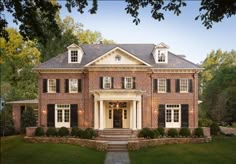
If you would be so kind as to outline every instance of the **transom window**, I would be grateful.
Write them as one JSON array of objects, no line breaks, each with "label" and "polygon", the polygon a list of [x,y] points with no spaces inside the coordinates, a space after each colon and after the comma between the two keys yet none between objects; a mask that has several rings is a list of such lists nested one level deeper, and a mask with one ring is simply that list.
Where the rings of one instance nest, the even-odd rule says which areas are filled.
[{"label": "transom window", "polygon": [[77,93],[78,91],[78,80],[76,79],[69,79],[69,92],[72,93]]},{"label": "transom window", "polygon": [[64,104],[57,104],[56,107],[56,114],[57,114],[56,118],[56,122],[59,123],[69,123],[70,121],[70,105]]},{"label": "transom window", "polygon": [[111,77],[103,77],[103,88],[106,89],[110,89],[111,87]]},{"label": "transom window", "polygon": [[180,79],[180,91],[181,93],[185,93],[188,92],[188,79]]},{"label": "transom window", "polygon": [[133,78],[131,77],[125,77],[124,80],[124,84],[126,89],[132,89],[133,87]]},{"label": "transom window", "polygon": [[162,63],[163,61],[163,63],[166,62],[166,56],[164,51],[158,50],[158,62]]},{"label": "transom window", "polygon": [[51,93],[56,93],[56,79],[48,79],[48,92]]},{"label": "transom window", "polygon": [[77,63],[78,61],[78,51],[71,51],[71,62],[73,62]]},{"label": "transom window", "polygon": [[166,79],[158,79],[158,92],[161,93],[165,93],[166,91]]}]

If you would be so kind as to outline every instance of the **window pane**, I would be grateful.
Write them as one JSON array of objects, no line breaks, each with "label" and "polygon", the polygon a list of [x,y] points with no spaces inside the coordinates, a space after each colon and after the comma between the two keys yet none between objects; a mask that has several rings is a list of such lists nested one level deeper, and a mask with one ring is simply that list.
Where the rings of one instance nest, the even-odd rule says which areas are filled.
[{"label": "window pane", "polygon": [[71,62],[77,62],[78,60],[78,51],[71,51]]},{"label": "window pane", "polygon": [[70,92],[78,92],[78,80],[76,79],[70,79],[69,82]]},{"label": "window pane", "polygon": [[64,110],[64,122],[69,122],[70,120],[70,110]]},{"label": "window pane", "polygon": [[159,50],[158,53],[158,62],[165,62],[166,58],[165,60],[166,56],[165,58],[165,53]]},{"label": "window pane", "polygon": [[56,92],[56,79],[49,79],[48,82],[48,88],[49,92],[54,93]]},{"label": "window pane", "polygon": [[131,77],[125,77],[125,88],[128,89],[132,89],[133,87],[133,78]]},{"label": "window pane", "polygon": [[62,110],[57,110],[57,122],[62,122]]},{"label": "window pane", "polygon": [[179,122],[179,110],[174,110],[174,122]]},{"label": "window pane", "polygon": [[110,89],[111,87],[111,77],[103,77],[103,88],[106,89]]},{"label": "window pane", "polygon": [[127,110],[124,110],[124,119],[127,119]]},{"label": "window pane", "polygon": [[171,122],[171,110],[166,110],[166,122]]},{"label": "window pane", "polygon": [[166,79],[159,79],[158,82],[158,92],[166,92]]},{"label": "window pane", "polygon": [[181,79],[180,82],[180,92],[188,92],[188,80],[186,79]]},{"label": "window pane", "polygon": [[109,119],[113,118],[112,117],[112,110],[109,110]]}]

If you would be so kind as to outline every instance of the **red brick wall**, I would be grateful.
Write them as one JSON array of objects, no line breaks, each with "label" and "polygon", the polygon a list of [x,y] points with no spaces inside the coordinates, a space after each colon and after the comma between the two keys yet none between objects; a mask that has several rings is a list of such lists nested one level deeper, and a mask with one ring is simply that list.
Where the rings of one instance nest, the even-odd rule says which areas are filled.
[{"label": "red brick wall", "polygon": [[[40,119],[41,125],[47,126],[47,119],[46,114],[47,104],[78,104],[78,123],[79,127],[93,127],[93,107],[94,109],[93,100],[93,95],[89,91],[100,88],[100,77],[105,76],[110,76],[114,78],[114,89],[121,89],[122,85],[121,78],[127,76],[131,76],[136,78],[136,89],[144,91],[142,98],[143,101],[142,106],[142,123],[143,127],[157,127],[158,107],[159,104],[189,104],[189,127],[197,127],[198,110],[197,105],[198,96],[197,91],[198,90],[197,81],[198,79],[197,74],[189,73],[159,73],[152,74],[148,72],[140,71],[95,71],[91,71],[84,74],[80,73],[45,73],[39,74],[39,99],[40,113],[41,117]],[[152,93],[152,80],[157,78],[162,78],[171,79],[171,93]],[[82,91],[81,93],[64,93],[64,79],[68,79],[70,78],[81,78],[83,82]],[[175,93],[175,80],[180,78],[184,78],[193,79],[193,93]],[[60,93],[42,93],[42,79],[60,79]]]}]

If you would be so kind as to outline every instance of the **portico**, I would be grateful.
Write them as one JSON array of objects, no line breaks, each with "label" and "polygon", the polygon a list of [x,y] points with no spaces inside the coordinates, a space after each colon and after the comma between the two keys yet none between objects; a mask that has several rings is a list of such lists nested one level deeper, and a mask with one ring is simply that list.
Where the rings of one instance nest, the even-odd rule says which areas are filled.
[{"label": "portico", "polygon": [[130,91],[118,89],[120,90],[96,90],[92,91],[92,92],[94,96],[94,129],[97,129],[102,130],[106,128],[126,128],[134,130],[141,129],[142,127],[142,99],[141,99],[143,91],[137,90],[128,90]]}]

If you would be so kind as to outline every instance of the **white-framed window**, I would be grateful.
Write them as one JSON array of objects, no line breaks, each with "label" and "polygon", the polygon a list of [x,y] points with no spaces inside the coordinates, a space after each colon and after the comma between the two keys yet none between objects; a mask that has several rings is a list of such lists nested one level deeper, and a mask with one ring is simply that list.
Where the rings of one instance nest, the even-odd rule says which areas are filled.
[{"label": "white-framed window", "polygon": [[166,93],[167,83],[166,84],[166,79],[158,79],[158,86],[157,84],[158,88],[158,93]]},{"label": "white-framed window", "polygon": [[131,77],[125,77],[124,80],[124,88],[127,89],[132,89],[133,87],[133,78]]},{"label": "white-framed window", "polygon": [[188,79],[180,79],[180,93],[187,93],[188,91]]},{"label": "white-framed window", "polygon": [[48,93],[56,93],[56,79],[48,79]]},{"label": "white-framed window", "polygon": [[78,79],[69,79],[69,93],[77,93],[78,91]]},{"label": "white-framed window", "polygon": [[106,77],[108,76],[104,77],[103,78],[103,88],[106,89],[110,89],[111,87],[111,82],[112,84],[111,79],[111,77]]},{"label": "white-framed window", "polygon": [[158,50],[158,62],[161,63],[165,63],[166,61],[166,55],[165,51],[161,50]]},{"label": "white-framed window", "polygon": [[169,128],[179,128],[181,125],[181,111],[180,106],[181,108],[180,104],[166,104],[165,116],[166,118],[166,127]]},{"label": "white-framed window", "polygon": [[70,59],[71,57],[71,63],[77,63],[78,61],[78,51],[76,50],[71,50]]},{"label": "white-framed window", "polygon": [[70,105],[68,104],[56,104],[56,106],[55,119],[56,117],[55,122],[56,127],[62,127],[62,126],[66,127],[70,127]]}]

